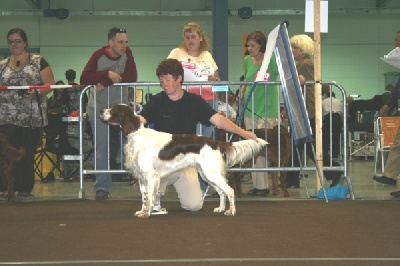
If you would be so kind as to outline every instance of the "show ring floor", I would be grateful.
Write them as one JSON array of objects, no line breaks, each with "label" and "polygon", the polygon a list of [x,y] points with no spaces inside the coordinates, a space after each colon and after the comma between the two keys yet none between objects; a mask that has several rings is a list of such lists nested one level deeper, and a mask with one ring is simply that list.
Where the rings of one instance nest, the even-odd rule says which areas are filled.
[{"label": "show ring floor", "polygon": [[[79,182],[65,182],[58,180],[46,183],[36,182],[33,193],[36,198],[33,202],[0,203],[2,243],[0,250],[0,265],[192,265],[381,265],[400,265],[399,241],[400,235],[398,225],[400,220],[399,201],[390,197],[389,192],[399,188],[379,184],[372,180],[373,161],[351,161],[349,168],[356,200],[332,200],[327,203],[323,200],[306,198],[303,181],[300,189],[289,189],[293,196],[287,199],[282,196],[252,197],[245,196],[236,200],[237,214],[233,217],[227,217],[220,213],[213,213],[213,209],[218,205],[218,199],[207,198],[202,210],[195,212],[184,211],[180,206],[174,189],[169,189],[161,204],[169,211],[167,215],[153,216],[147,219],[138,219],[133,213],[141,208],[140,195],[137,187],[132,187],[126,182],[113,183],[112,199],[104,201],[94,201],[93,181],[85,180],[85,199],[78,199]],[[315,189],[315,179],[311,172],[308,182],[311,196]],[[251,188],[250,182],[243,182],[244,193]]]}]

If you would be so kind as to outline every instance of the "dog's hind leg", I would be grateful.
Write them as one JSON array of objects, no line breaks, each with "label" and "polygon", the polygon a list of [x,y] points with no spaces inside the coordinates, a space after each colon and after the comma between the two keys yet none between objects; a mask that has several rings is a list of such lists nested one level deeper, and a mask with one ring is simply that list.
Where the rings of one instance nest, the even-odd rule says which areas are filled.
[{"label": "dog's hind leg", "polygon": [[[199,167],[197,167],[199,171],[207,182],[216,190],[220,197],[220,204],[218,208],[214,208],[214,212],[225,212],[224,214],[228,216],[233,216],[236,212],[234,200],[234,191],[227,183],[225,176],[226,171],[225,167],[225,163],[221,155],[214,157],[207,157],[207,160],[199,160],[198,163]],[[230,204],[230,209],[225,211],[226,206],[226,202],[225,196],[227,196]]]},{"label": "dog's hind leg", "polygon": [[213,212],[224,212],[226,208],[226,196],[224,192],[220,188],[213,185],[212,185],[218,194],[220,199],[220,202],[219,207],[214,208]]},{"label": "dog's hind leg", "polygon": [[[234,191],[226,182],[224,176],[220,175],[216,175],[218,176],[215,181],[216,182],[209,182],[210,185],[214,187],[215,191],[216,190],[220,197],[220,203],[219,207],[215,208],[214,207],[214,212],[225,212],[224,214],[227,216],[231,216],[235,215],[236,211],[235,206],[235,200]],[[229,209],[225,211],[226,207],[226,197],[228,198],[229,204]],[[214,178],[216,177],[215,175]]]},{"label": "dog's hind leg", "polygon": [[228,210],[226,211],[225,211],[224,215],[229,216],[234,216],[236,214],[235,199],[234,190],[228,186],[228,190],[230,190],[230,193],[226,193],[230,206]]}]

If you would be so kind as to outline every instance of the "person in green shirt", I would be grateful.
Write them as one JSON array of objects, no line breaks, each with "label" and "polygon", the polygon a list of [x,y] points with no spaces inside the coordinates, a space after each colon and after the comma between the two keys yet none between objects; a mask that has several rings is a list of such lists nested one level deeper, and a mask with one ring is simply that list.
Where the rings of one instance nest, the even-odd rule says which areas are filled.
[{"label": "person in green shirt", "polygon": [[[253,127],[253,109],[254,111],[254,128],[272,128],[277,125],[279,112],[278,85],[264,85],[266,84],[256,86],[253,96],[254,100],[254,108],[253,105],[253,99],[250,100],[244,112],[244,122],[246,130],[251,130]],[[245,81],[255,82],[263,61],[267,40],[265,35],[260,31],[256,31],[249,34],[246,39],[246,46],[249,54],[244,59],[244,75]],[[256,172],[252,174],[253,188],[248,193],[248,195],[253,195],[264,196],[269,193],[268,176],[266,172]],[[264,81],[279,81],[279,73],[274,54],[271,58],[268,68],[264,76]],[[251,85],[246,86],[242,86],[242,90],[244,103],[248,97],[252,97],[251,92]],[[265,168],[265,158],[259,157],[256,161],[256,168]]]}]

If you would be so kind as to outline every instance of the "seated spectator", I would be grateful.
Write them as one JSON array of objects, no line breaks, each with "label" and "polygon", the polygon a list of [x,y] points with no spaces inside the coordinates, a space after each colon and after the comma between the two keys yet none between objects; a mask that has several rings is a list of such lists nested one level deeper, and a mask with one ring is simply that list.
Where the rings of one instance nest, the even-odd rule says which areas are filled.
[{"label": "seated spectator", "polygon": [[[357,112],[361,113],[366,110],[375,111],[380,111],[380,110],[388,99],[389,99],[391,94],[390,91],[390,85],[385,92],[385,93],[377,95],[370,99],[364,100],[355,100],[350,103],[349,102],[348,121],[350,123],[356,123],[357,121]],[[397,106],[398,105],[394,106],[388,111],[388,115],[391,116],[397,111]]]},{"label": "seated spectator", "polygon": [[[53,94],[47,101],[47,105],[48,107],[47,112],[48,120],[48,124],[45,129],[46,135],[48,135],[48,146],[59,146],[60,150],[59,149],[60,154],[69,155],[74,155],[79,154],[78,150],[70,144],[67,131],[68,129],[68,123],[62,121],[62,118],[68,116],[68,107],[70,99],[69,96],[68,89],[63,88],[53,90]],[[60,80],[56,82],[56,85],[65,85],[63,81]]]},{"label": "seated spectator", "polygon": [[[218,113],[219,113],[225,116],[233,122],[235,122],[235,121],[237,114],[233,107],[232,108],[232,103],[234,102],[235,98],[234,94],[230,91],[227,93],[223,92],[224,93],[220,93],[218,101],[218,110],[217,108]],[[227,101],[226,97],[228,93],[228,103],[227,105]],[[232,100],[233,97],[233,101]]]},{"label": "seated spectator", "polygon": [[[237,114],[235,110],[232,106],[232,95],[233,97],[233,102],[235,99],[235,95],[230,91],[227,93],[223,92],[219,94],[217,105],[217,109],[218,113],[226,117],[234,123],[236,122],[236,120]],[[225,131],[221,129],[215,128],[215,133],[216,139],[225,140]],[[228,93],[228,104],[226,97]]]},{"label": "seated spectator", "polygon": [[[66,89],[55,89],[52,96],[47,100],[47,105],[48,107],[47,112],[50,114],[57,114],[68,113],[68,108],[70,99],[69,97],[68,90]],[[65,83],[61,80],[60,80],[56,82],[56,85],[65,85]]]},{"label": "seated spectator", "polygon": [[[79,88],[69,88],[70,102],[68,108],[68,112],[71,113],[77,110],[79,110],[79,98],[81,94],[81,89]],[[70,69],[66,71],[65,76],[68,82],[68,85],[80,85],[76,83],[75,82],[76,76],[76,72],[72,69]],[[83,96],[83,108],[82,112],[86,114],[86,108],[88,101],[88,97],[86,93]]]}]

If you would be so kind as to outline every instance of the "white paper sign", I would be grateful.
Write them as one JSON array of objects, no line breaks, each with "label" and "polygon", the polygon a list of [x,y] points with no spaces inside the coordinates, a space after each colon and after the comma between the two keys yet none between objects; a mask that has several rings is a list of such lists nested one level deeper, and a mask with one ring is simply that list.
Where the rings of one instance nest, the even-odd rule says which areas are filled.
[{"label": "white paper sign", "polygon": [[264,58],[260,69],[258,74],[256,78],[256,81],[264,81],[264,77],[268,68],[269,63],[273,52],[276,45],[276,40],[279,32],[280,24],[269,33],[267,41],[266,50],[264,54]]},{"label": "white paper sign", "polygon": [[[305,19],[305,32],[314,32],[314,1],[312,0],[306,0]],[[320,1],[320,32],[323,33],[327,33],[328,31],[328,1]]]}]

